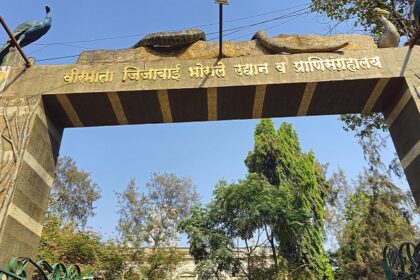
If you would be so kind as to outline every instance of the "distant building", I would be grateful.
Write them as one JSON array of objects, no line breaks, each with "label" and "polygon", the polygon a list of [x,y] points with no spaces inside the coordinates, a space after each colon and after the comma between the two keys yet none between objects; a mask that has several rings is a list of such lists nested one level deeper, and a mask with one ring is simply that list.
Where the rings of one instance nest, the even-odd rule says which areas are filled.
[{"label": "distant building", "polygon": [[[189,253],[189,247],[179,247],[175,249],[177,249],[184,257],[183,261],[180,262],[176,268],[176,270],[170,275],[169,279],[174,280],[194,280],[198,279],[195,275],[195,266],[194,259]],[[260,267],[263,262],[266,267],[272,264],[271,251],[268,247],[260,247],[253,252],[253,257],[261,257],[256,265]],[[238,252],[238,256],[245,268],[247,264],[246,254],[244,254],[245,248],[239,248]],[[224,280],[239,280],[246,279],[246,275],[241,272],[235,277],[225,276]],[[95,280],[104,280],[106,277],[100,277],[101,273],[97,273]],[[136,270],[137,265],[134,263],[126,264],[126,265],[135,269]],[[127,249],[130,250],[135,250],[133,249]]]},{"label": "distant building", "polygon": [[[178,266],[175,273],[172,277],[173,280],[195,280],[198,278],[194,274],[195,266],[194,259],[189,253],[189,248],[184,247],[177,248],[185,254],[185,259]],[[272,260],[270,255],[271,251],[268,247],[262,247],[258,249],[252,253],[256,256],[264,256],[265,260],[267,264],[271,264]],[[236,277],[226,276],[225,280],[233,280],[246,279],[245,274],[241,273]],[[246,261],[245,254],[239,253],[240,259],[244,266],[246,266]],[[245,248],[240,248],[243,249]]]}]

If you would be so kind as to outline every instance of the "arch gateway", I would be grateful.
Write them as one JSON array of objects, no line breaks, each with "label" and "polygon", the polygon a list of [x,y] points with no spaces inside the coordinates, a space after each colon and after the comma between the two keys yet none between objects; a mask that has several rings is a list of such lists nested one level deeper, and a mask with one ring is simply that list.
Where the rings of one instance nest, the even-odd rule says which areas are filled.
[{"label": "arch gateway", "polygon": [[384,116],[416,202],[420,206],[420,91],[420,47],[383,49],[371,48],[347,49],[341,53],[320,53],[285,55],[270,55],[262,53],[219,59],[215,56],[204,58],[184,57],[188,51],[177,56],[165,56],[158,59],[156,54],[148,53],[148,58],[142,58],[138,51],[101,51],[82,53],[77,64],[24,67],[10,59],[0,70],[0,132],[0,243],[1,267],[13,256],[23,256],[34,257],[41,234],[56,162],[64,128],[116,125],[204,121],[335,114],[381,112]]}]

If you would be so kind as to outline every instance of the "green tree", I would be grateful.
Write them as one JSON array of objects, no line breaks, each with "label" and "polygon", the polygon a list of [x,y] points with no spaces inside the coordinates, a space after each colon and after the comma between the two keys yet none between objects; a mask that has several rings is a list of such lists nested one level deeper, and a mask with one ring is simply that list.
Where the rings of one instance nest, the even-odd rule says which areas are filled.
[{"label": "green tree", "polygon": [[137,186],[134,178],[131,178],[125,190],[119,194],[120,218],[118,227],[124,239],[138,247],[149,246],[153,248],[163,247],[168,245],[173,246],[177,239],[177,227],[180,221],[189,213],[192,206],[198,202],[198,195],[190,178],[178,178],[175,174],[167,173],[153,173],[148,183],[146,184],[147,192],[140,192]]},{"label": "green tree", "polygon": [[355,26],[361,27],[366,31],[372,34],[376,37],[382,32],[382,26],[373,10],[376,8],[381,8],[391,12],[391,22],[392,20],[400,33],[408,38],[412,38],[415,33],[415,25],[412,12],[414,0],[312,0],[312,10],[324,14],[330,18],[339,22],[352,21]]},{"label": "green tree", "polygon": [[100,190],[97,185],[91,180],[90,173],[79,169],[73,159],[67,156],[63,158],[59,158],[52,188],[51,195],[39,247],[37,253],[38,259],[44,259],[51,263],[61,262],[67,264],[79,264],[85,272],[90,268],[97,272],[102,271],[106,279],[118,279],[119,275],[123,272],[126,266],[124,264],[126,257],[122,250],[116,242],[112,241],[103,242],[101,237],[98,233],[83,230],[89,217],[94,216],[94,202],[100,198]]},{"label": "green tree", "polygon": [[415,241],[419,234],[418,230],[413,223],[413,215],[415,215],[415,205],[413,200],[408,194],[404,193],[385,177],[379,175],[370,169],[366,169],[359,177],[355,185],[355,191],[348,196],[343,210],[343,223],[337,235],[337,239],[339,243],[339,248],[334,254],[337,267],[336,274],[338,279],[384,279],[384,275],[382,265],[382,251],[387,243],[399,244],[405,241]]},{"label": "green tree", "polygon": [[181,252],[176,249],[178,248],[159,248],[149,251],[146,250],[144,253],[144,258],[141,262],[137,262],[140,264],[139,271],[140,269],[140,279],[155,280],[172,279],[172,275],[175,271],[178,264],[182,261],[184,257]]},{"label": "green tree", "polygon": [[176,245],[178,241],[178,225],[183,218],[190,213],[192,206],[198,202],[198,195],[190,178],[179,178],[175,174],[167,173],[152,173],[150,180],[146,185],[147,192],[141,192],[136,185],[134,177],[132,178],[123,192],[119,194],[120,218],[118,228],[121,234],[124,244],[134,249],[143,253],[144,257],[138,263],[141,273],[145,279],[163,279],[170,276],[175,267],[182,259],[182,254],[178,251],[167,247]]},{"label": "green tree", "polygon": [[79,169],[73,159],[67,156],[58,159],[58,161],[50,197],[48,212],[56,216],[61,216],[61,217],[65,223],[70,223],[83,227],[86,225],[88,218],[94,215],[94,208],[93,203],[101,198],[100,190],[96,183],[92,181],[90,173]]},{"label": "green tree", "polygon": [[[239,239],[243,241],[244,249],[236,248],[237,252],[245,256],[246,262],[246,266],[240,265],[241,269],[248,279],[254,279],[253,270],[253,264],[255,257],[254,252],[263,245],[263,241],[265,237],[269,238],[271,232],[264,234],[264,227],[270,227],[271,223],[265,223],[271,219],[275,206],[272,200],[271,191],[272,189],[268,182],[256,175],[250,175],[244,180],[240,181],[236,184],[228,184],[222,180],[216,188],[214,194],[214,199],[211,206],[214,215],[224,227],[228,236],[233,240]],[[277,266],[277,260],[275,257],[274,260]]]},{"label": "green tree", "polygon": [[306,153],[302,152],[296,132],[290,124],[282,124],[278,131],[275,131],[273,122],[269,120],[263,120],[256,126],[254,151],[249,154],[245,162],[250,172],[255,172],[264,176],[275,187],[284,190],[283,193],[288,193],[288,199],[289,207],[300,215],[300,219],[284,225],[282,220],[273,227],[274,236],[278,240],[281,253],[288,263],[289,272],[303,265],[308,266],[316,279],[332,278],[332,269],[323,247],[324,223],[324,210],[329,190],[321,165],[316,161],[312,152]]},{"label": "green tree", "polygon": [[221,228],[217,218],[215,216],[210,205],[205,206],[197,205],[192,208],[191,214],[186,217],[180,224],[180,230],[188,234],[190,249],[190,254],[194,257],[196,266],[195,272],[200,279],[225,279],[225,274],[234,275],[239,272],[239,264],[233,250],[230,249],[234,247],[232,239],[228,236],[223,228]]},{"label": "green tree", "polygon": [[405,241],[415,242],[419,235],[419,230],[413,225],[413,220],[418,219],[418,210],[410,193],[405,193],[394,184],[392,175],[402,176],[402,172],[398,161],[394,160],[389,164],[384,164],[380,154],[385,145],[385,138],[381,135],[377,135],[378,131],[373,130],[368,134],[363,134],[363,127],[352,127],[358,136],[368,165],[360,175],[357,181],[351,186],[347,185],[344,174],[340,174],[332,185],[337,189],[333,193],[338,195],[330,201],[335,205],[334,209],[335,221],[341,221],[335,224],[335,235],[339,245],[338,249],[333,254],[337,267],[336,274],[338,278],[353,279],[383,279],[384,275],[381,263],[383,249],[387,243],[399,244]]},{"label": "green tree", "polygon": [[[312,0],[312,10],[325,15],[331,19],[338,22],[351,21],[357,26],[361,27],[376,38],[383,32],[382,25],[373,10],[378,7],[389,11],[391,14],[389,18],[396,26],[400,34],[409,40],[415,35],[416,29],[415,22],[413,18],[413,8],[414,0],[316,0]],[[344,130],[354,132],[363,150],[365,157],[376,156],[386,147],[385,143],[389,134],[382,113],[374,113],[370,114],[350,114],[339,116],[344,123]],[[399,161],[396,155],[390,164],[390,171],[400,178],[403,174],[399,166]],[[379,152],[375,154],[369,152],[370,147],[375,147]],[[382,161],[380,155],[376,160]]]},{"label": "green tree", "polygon": [[[339,247],[335,254],[335,260],[338,266],[336,271],[337,277],[347,279],[383,279],[383,274],[380,264],[382,250],[387,242],[397,244],[403,241],[416,241],[419,235],[418,230],[413,225],[413,217],[418,213],[410,193],[404,193],[394,185],[393,174],[398,178],[403,178],[403,173],[397,156],[389,163],[384,162],[381,155],[386,146],[388,135],[388,130],[381,113],[373,114],[350,114],[341,116],[345,130],[353,132],[362,148],[368,167],[359,177],[356,183],[349,187],[345,181],[343,174],[336,177],[334,195],[330,201],[333,206],[330,213],[335,235],[339,243]],[[391,12],[389,19],[393,22],[402,36],[408,41],[412,39],[417,31],[413,17],[413,8],[414,0],[363,0],[359,1],[335,0],[312,0],[312,10],[319,12],[338,22],[353,21],[355,26],[361,27],[376,38],[382,33],[382,26],[373,10],[377,7],[387,10]]]},{"label": "green tree", "polygon": [[[276,133],[272,120],[263,120],[256,126],[254,151],[247,156],[246,163],[250,172],[245,179],[229,184],[223,181],[217,185],[211,203],[203,208],[198,208],[181,224],[183,231],[187,233],[190,243],[190,250],[197,264],[197,273],[203,280],[211,277],[218,279],[224,274],[233,275],[238,273],[238,269],[249,279],[275,279],[276,275],[284,278],[329,279],[333,278],[331,266],[323,248],[324,223],[323,210],[329,189],[323,175],[321,166],[316,162],[312,153],[302,153],[298,139],[291,125],[284,123]],[[258,249],[268,246],[271,250],[272,262],[264,262],[268,259]],[[246,264],[242,263],[238,258],[245,258]],[[236,240],[240,240],[240,246],[234,244]]]},{"label": "green tree", "polygon": [[337,267],[336,274],[338,278],[351,279],[384,279],[381,263],[383,250],[386,244],[391,243],[398,244],[404,241],[416,242],[419,232],[413,224],[418,211],[410,193],[405,193],[399,189],[393,181],[393,175],[402,178],[402,171],[398,160],[396,159],[387,164],[382,160],[381,153],[386,146],[386,139],[380,129],[385,129],[384,124],[378,123],[372,127],[369,122],[363,122],[363,117],[346,118],[347,129],[353,131],[358,139],[367,163],[367,167],[359,176],[358,180],[353,185],[348,185],[345,175],[341,172],[334,177],[332,184],[334,197],[331,198],[333,227],[339,247],[333,254]]},{"label": "green tree", "polygon": [[114,241],[108,241],[104,242],[99,234],[91,231],[81,231],[71,223],[65,224],[60,216],[49,215],[44,226],[39,248],[37,252],[37,258],[46,260],[51,264],[59,262],[66,264],[78,264],[84,273],[91,269],[96,273],[99,273],[107,279],[120,279],[119,277],[124,271],[126,267],[127,255],[123,249]]}]

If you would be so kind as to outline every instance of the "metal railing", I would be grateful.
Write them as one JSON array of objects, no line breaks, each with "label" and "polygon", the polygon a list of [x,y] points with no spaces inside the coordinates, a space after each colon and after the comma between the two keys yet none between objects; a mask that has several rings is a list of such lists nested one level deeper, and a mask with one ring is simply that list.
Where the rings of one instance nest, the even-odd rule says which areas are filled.
[{"label": "metal railing", "polygon": [[406,242],[401,244],[399,248],[397,246],[390,244],[385,247],[383,253],[383,267],[387,280],[413,280],[420,279],[420,242],[416,245],[412,243]]},{"label": "metal railing", "polygon": [[16,257],[10,260],[7,270],[0,268],[0,280],[29,280],[29,270],[31,273],[31,280],[74,280],[93,279],[89,276],[83,277],[79,266],[75,265],[66,266],[62,263],[58,263],[50,265],[47,261],[43,260],[36,262],[28,258]]}]

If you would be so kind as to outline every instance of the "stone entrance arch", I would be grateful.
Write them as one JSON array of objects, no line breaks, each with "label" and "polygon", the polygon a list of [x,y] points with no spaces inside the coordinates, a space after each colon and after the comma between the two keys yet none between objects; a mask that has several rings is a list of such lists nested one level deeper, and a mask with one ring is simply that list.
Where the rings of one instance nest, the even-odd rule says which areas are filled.
[{"label": "stone entrance arch", "polygon": [[171,59],[143,62],[134,61],[100,62],[84,64],[23,67],[12,67],[3,71],[8,75],[0,100],[0,130],[3,134],[0,144],[0,242],[1,267],[11,256],[23,256],[34,257],[41,233],[56,161],[64,128],[115,125],[204,121],[355,113],[383,112],[416,202],[420,205],[420,96],[417,90],[420,80],[420,47],[392,49],[377,49],[350,51],[340,54],[323,53],[317,54],[265,55],[218,59]]}]

